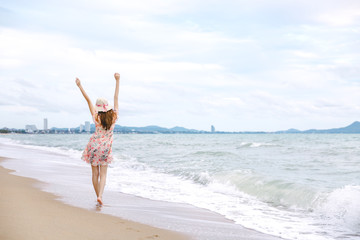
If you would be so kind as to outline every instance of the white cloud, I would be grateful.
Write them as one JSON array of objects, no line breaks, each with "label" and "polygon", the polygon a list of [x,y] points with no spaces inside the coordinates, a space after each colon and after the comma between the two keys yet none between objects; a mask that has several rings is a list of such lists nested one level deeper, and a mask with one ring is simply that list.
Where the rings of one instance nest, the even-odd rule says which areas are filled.
[{"label": "white cloud", "polygon": [[317,17],[319,21],[334,27],[341,27],[354,25],[359,25],[360,21],[360,3],[356,4],[353,4],[353,6],[349,5],[344,8],[345,7],[338,9],[332,9],[332,10],[328,12],[322,13]]},{"label": "white cloud", "polygon": [[299,50],[292,50],[288,52],[295,57],[297,60],[297,58],[314,59],[319,59],[319,57],[321,57],[316,54],[312,52],[303,51]]},{"label": "white cloud", "polygon": [[0,111],[5,112],[7,112],[13,114],[19,113],[23,114],[25,113],[29,114],[38,113],[38,109],[34,107],[25,106],[16,104],[17,105],[13,105],[1,106],[0,104]]},{"label": "white cloud", "polygon": [[[46,113],[55,125],[72,124],[76,125],[88,117],[88,109],[73,81],[78,76],[91,97],[103,96],[112,101],[114,87],[113,74],[116,70],[121,72],[120,105],[122,112],[121,124],[136,125],[161,124],[165,126],[182,125],[186,127],[204,129],[203,125],[215,124],[219,130],[276,130],[284,126],[302,128],[320,126],[325,121],[330,124],[342,121],[350,122],[356,118],[358,94],[352,88],[358,88],[359,36],[359,6],[358,1],[275,1],[227,1],[223,2],[209,1],[205,6],[203,1],[119,1],[91,2],[80,0],[55,3],[45,1],[23,2],[11,1],[4,5],[4,9],[10,9],[7,19],[0,29],[0,64],[1,74],[0,103],[4,113],[16,108],[23,113],[35,111],[29,122]],[[13,120],[17,127],[24,126],[25,120]]]}]

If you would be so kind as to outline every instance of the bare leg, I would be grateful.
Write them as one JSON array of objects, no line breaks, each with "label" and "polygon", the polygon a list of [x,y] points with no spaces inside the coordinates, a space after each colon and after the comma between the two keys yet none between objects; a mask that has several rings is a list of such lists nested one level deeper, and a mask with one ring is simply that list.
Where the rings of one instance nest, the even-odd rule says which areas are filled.
[{"label": "bare leg", "polygon": [[103,204],[102,199],[102,197],[104,189],[106,183],[107,169],[108,166],[106,165],[100,165],[100,177],[99,188],[99,192],[98,192],[99,194],[97,200],[100,204]]},{"label": "bare leg", "polygon": [[97,197],[99,197],[99,166],[92,166],[91,164],[92,170],[92,181],[95,192]]}]

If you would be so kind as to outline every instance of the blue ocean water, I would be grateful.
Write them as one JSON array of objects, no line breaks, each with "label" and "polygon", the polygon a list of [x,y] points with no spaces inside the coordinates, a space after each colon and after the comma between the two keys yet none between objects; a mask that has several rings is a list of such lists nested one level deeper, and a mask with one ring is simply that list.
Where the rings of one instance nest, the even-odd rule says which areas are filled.
[{"label": "blue ocean water", "polygon": [[[154,200],[189,204],[218,213],[242,226],[268,234],[288,239],[360,239],[360,135],[342,134],[256,134],[252,135],[238,134],[160,134],[156,135],[114,134],[113,152],[115,161],[109,170],[107,189]],[[20,144],[35,149],[39,149],[68,155],[80,160],[72,164],[84,164],[79,158],[90,136],[86,135],[0,135],[1,144]]]}]

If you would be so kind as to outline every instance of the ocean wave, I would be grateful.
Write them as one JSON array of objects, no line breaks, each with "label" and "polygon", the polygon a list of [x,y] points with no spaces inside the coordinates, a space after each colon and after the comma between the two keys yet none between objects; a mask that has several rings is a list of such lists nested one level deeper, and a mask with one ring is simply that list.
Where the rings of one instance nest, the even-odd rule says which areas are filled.
[{"label": "ocean wave", "polygon": [[269,143],[257,142],[241,142],[239,146],[235,148],[237,149],[246,148],[250,147],[250,148],[267,147],[274,147],[278,145],[276,144]]},{"label": "ocean wave", "polygon": [[[181,171],[175,171],[178,172],[176,175],[185,180],[189,180],[195,183],[196,184],[207,185],[213,181],[213,179],[210,174],[210,173],[206,171],[199,172],[186,172],[179,170]],[[175,173],[173,170],[172,173]]]},{"label": "ocean wave", "polygon": [[189,154],[185,157],[194,156],[201,156],[206,155],[204,156],[221,157],[226,157],[224,156],[230,157],[228,156],[234,157],[238,157],[238,155],[234,153],[227,151],[196,151],[194,152]]},{"label": "ocean wave", "polygon": [[[261,200],[259,196],[252,195],[227,182],[222,181],[215,175],[205,171],[195,174],[182,174],[174,175],[158,171],[146,164],[138,162],[135,157],[125,157],[132,160],[126,162],[124,159],[117,161],[109,175],[109,189],[139,196],[155,200],[184,203],[216,212],[246,227],[254,229],[265,233],[282,237],[286,239],[321,239],[329,239],[328,237],[316,235],[315,232],[322,230],[318,227],[308,223],[312,221],[309,217],[305,221],[302,214],[292,210],[291,217],[286,209],[279,208],[265,201]],[[306,232],[314,232],[314,234],[299,234],[298,230]],[[250,170],[239,171],[249,175]]]},{"label": "ocean wave", "polygon": [[280,207],[308,209],[311,210],[313,206],[313,202],[317,199],[317,195],[316,191],[307,187],[292,183],[281,180],[270,179],[264,176],[254,174],[251,170],[238,170],[230,172],[216,175],[216,180],[227,185],[234,186],[239,191],[243,192],[252,196],[275,207]]},{"label": "ocean wave", "polygon": [[81,154],[81,151],[70,148],[69,148],[62,146],[46,146],[36,145],[33,143],[29,141],[22,141],[11,139],[5,138],[1,139],[2,143],[6,143],[8,145],[16,146],[20,146],[24,148],[49,152],[53,153],[54,154],[67,156],[78,157],[80,158]]},{"label": "ocean wave", "polygon": [[324,195],[320,200],[319,198],[318,207],[316,210],[321,216],[324,220],[328,221],[331,225],[337,226],[341,225],[357,233],[360,240],[360,185],[348,185],[341,188],[338,188],[329,193]]},{"label": "ocean wave", "polygon": [[332,226],[327,231],[332,232],[331,228],[338,229],[336,233],[332,233],[333,235],[344,236],[355,233],[360,238],[360,185],[348,185],[341,188],[334,189],[329,193],[320,192],[310,188],[296,184],[287,182],[280,180],[271,180],[261,176],[256,175],[250,171],[234,171],[234,172],[216,176],[216,181],[224,185],[233,186],[233,192],[237,191],[245,193],[259,200],[277,208],[284,208],[290,211],[299,211],[312,216],[315,221],[315,224]]}]

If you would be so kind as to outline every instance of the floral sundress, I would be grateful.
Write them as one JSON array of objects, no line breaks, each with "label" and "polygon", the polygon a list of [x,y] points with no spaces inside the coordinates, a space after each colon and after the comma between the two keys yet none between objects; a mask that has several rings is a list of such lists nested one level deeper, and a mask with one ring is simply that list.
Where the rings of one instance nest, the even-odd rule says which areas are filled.
[{"label": "floral sundress", "polygon": [[98,113],[94,113],[93,120],[95,124],[95,131],[91,137],[82,155],[81,159],[93,166],[106,165],[110,164],[113,160],[112,151],[113,136],[113,132],[117,118],[116,119],[110,128],[111,129],[106,130],[102,127],[100,123],[97,122],[95,118]]}]

